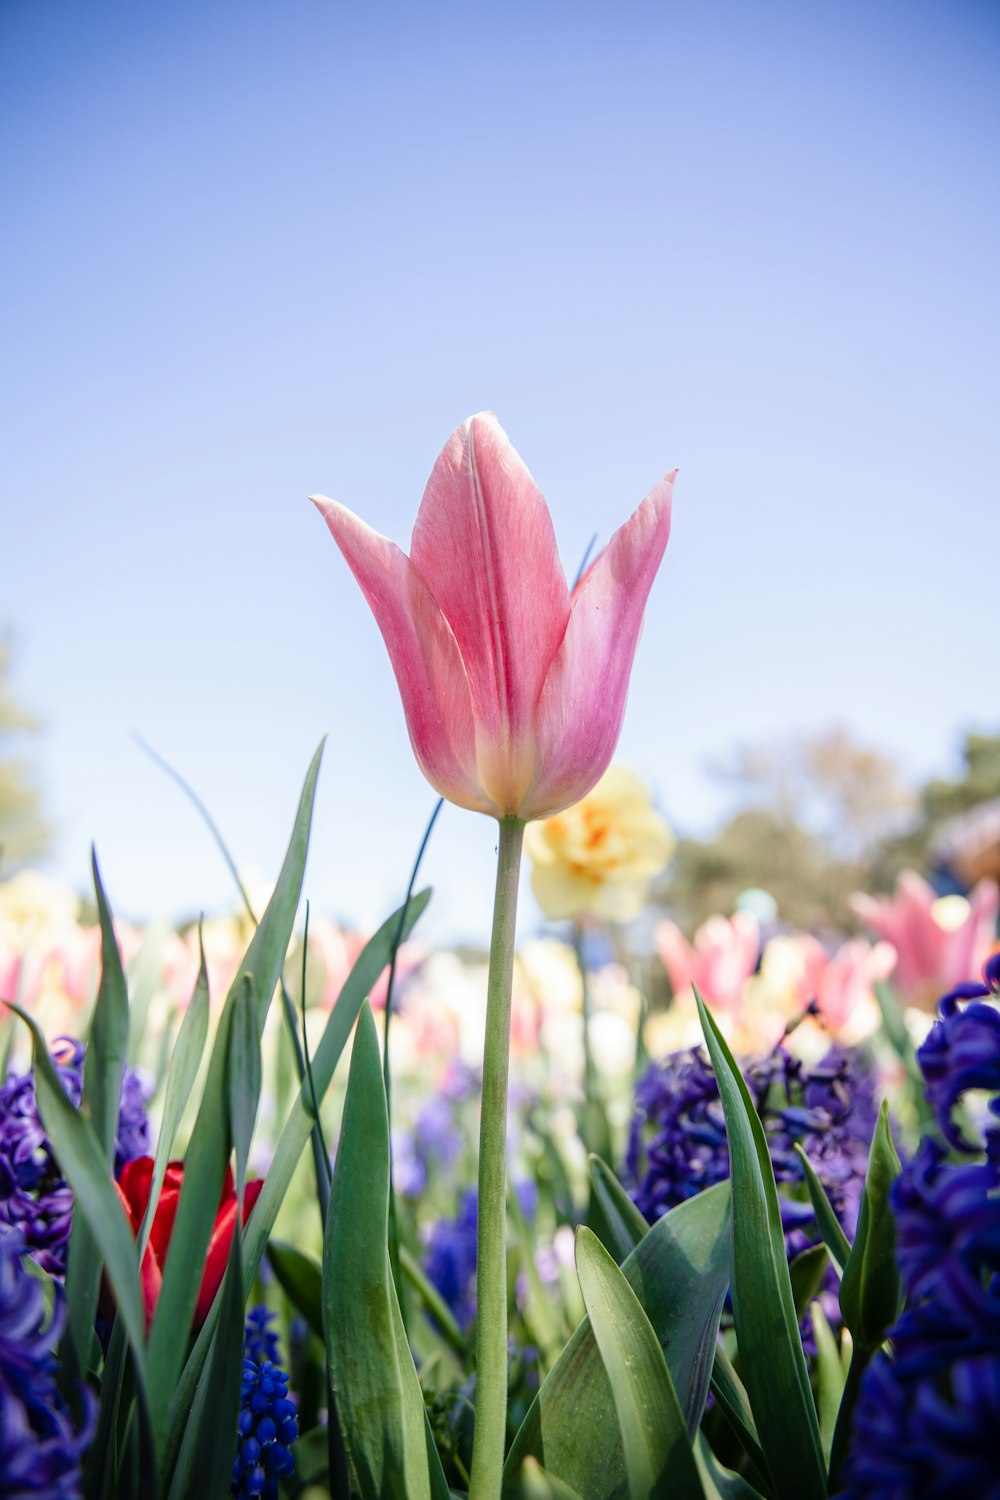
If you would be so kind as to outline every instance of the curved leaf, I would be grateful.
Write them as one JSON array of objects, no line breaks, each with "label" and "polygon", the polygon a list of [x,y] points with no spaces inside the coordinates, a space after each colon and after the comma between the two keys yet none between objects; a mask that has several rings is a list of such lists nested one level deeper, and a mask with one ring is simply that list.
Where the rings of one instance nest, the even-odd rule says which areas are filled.
[{"label": "curved leaf", "polygon": [[661,1345],[641,1305],[615,1261],[592,1232],[582,1225],[576,1237],[576,1264],[587,1311],[608,1377],[621,1432],[630,1500],[703,1500],[703,1493],[683,1418]]},{"label": "curved leaf", "polygon": [[333,1390],[356,1481],[365,1500],[448,1500],[448,1487],[429,1430],[423,1398],[408,1345],[390,1269],[388,1250],[389,1175],[389,1130],[379,1044],[368,1002],[363,1005],[356,1033],[324,1242],[323,1271],[323,1324]]}]

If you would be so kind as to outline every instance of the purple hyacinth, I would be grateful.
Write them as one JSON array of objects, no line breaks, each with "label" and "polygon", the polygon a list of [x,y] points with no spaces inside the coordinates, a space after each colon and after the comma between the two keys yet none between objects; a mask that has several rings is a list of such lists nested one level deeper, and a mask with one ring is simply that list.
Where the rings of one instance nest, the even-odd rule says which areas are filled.
[{"label": "purple hyacinth", "polygon": [[[19,1229],[27,1248],[43,1268],[54,1275],[64,1275],[73,1206],[72,1191],[65,1182],[39,1116],[35,1094],[33,1073],[11,1074],[0,1088],[0,1226]],[[149,1152],[150,1136],[141,1081],[136,1073],[126,1067],[122,1085],[115,1169],[117,1173],[126,1162]],[[59,1038],[53,1046],[52,1061],[70,1100],[79,1107],[83,1084],[84,1046],[71,1038]]]},{"label": "purple hyacinth", "polygon": [[[804,1188],[803,1169],[793,1146],[801,1144],[815,1168],[846,1233],[854,1234],[876,1114],[872,1072],[862,1054],[834,1047],[818,1065],[808,1066],[780,1045],[768,1055],[742,1064],[743,1075],[767,1135],[776,1181],[785,1189],[780,1196],[787,1251],[790,1259],[820,1239]],[[636,1108],[631,1125],[626,1168],[636,1205],[651,1222],[676,1205],[730,1176],[724,1114],[715,1077],[706,1053],[700,1048],[674,1054],[649,1068],[636,1087]]]},{"label": "purple hyacinth", "polygon": [[65,1322],[65,1303],[61,1287],[55,1286],[55,1302],[51,1317],[46,1314],[46,1293],[40,1278],[28,1269],[24,1237],[17,1231],[0,1228],[0,1500],[77,1500],[81,1493],[80,1460],[93,1432],[93,1399],[85,1395],[86,1409],[82,1426],[76,1427],[55,1385],[56,1365],[54,1352]]},{"label": "purple hyacinth", "polygon": [[[896,1220],[898,1262],[909,1306],[889,1335],[893,1354],[878,1353],[864,1376],[852,1428],[851,1450],[845,1468],[845,1500],[936,1500],[958,1494],[1000,1500],[1000,1465],[996,1459],[1000,1406],[1000,1176],[997,1159],[1000,1130],[988,1133],[986,1161],[951,1163],[941,1143],[927,1138],[893,1185],[891,1201]],[[967,1088],[992,1090],[991,1110],[996,1114],[1000,1082],[996,1050],[996,1011],[979,1000],[988,990],[968,984],[944,997],[940,1018],[918,1053],[938,1122],[947,1140],[965,1155],[975,1149],[958,1131],[953,1116]],[[987,983],[996,986],[996,962],[986,970]]]},{"label": "purple hyacinth", "polygon": [[[460,1326],[467,1329],[476,1317],[476,1239],[478,1194],[475,1185],[462,1194],[455,1218],[438,1220],[432,1227],[424,1260],[424,1267],[429,1278],[453,1312]],[[519,1183],[515,1189],[522,1212],[526,1219],[532,1219],[537,1211],[537,1190],[533,1181]]]},{"label": "purple hyacinth", "polygon": [[248,1311],[246,1318],[244,1344],[244,1358],[249,1359],[259,1366],[267,1361],[274,1365],[279,1364],[279,1348],[277,1332],[269,1326],[275,1320],[275,1314],[262,1304],[254,1307]]}]

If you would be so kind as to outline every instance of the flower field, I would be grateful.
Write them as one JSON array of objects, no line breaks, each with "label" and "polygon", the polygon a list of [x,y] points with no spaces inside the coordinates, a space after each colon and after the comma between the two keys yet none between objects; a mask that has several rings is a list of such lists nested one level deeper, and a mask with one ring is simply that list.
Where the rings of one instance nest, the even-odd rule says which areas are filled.
[{"label": "flower field", "polygon": [[[372,933],[345,927],[302,900],[316,783],[337,747],[320,747],[307,773],[283,864],[265,894],[234,884],[231,914],[182,926],[116,921],[96,858],[87,903],[26,867],[0,885],[0,1497],[267,1497],[524,1500],[798,1500],[1000,1496],[995,1427],[1000,1414],[1000,892],[989,875],[942,891],[908,868],[889,893],[854,892],[844,930],[800,931],[759,887],[694,924],[674,920],[655,893],[677,843],[639,775],[613,759],[644,608],[669,536],[673,474],[659,484],[572,585],[562,575],[546,503],[494,417],[478,415],[452,434],[431,475],[407,555],[339,504],[316,501],[384,636],[418,766],[441,797],[498,823],[497,880],[490,947],[479,952],[430,946],[422,939],[424,838],[403,904]],[[546,927],[517,933],[522,852]]]}]

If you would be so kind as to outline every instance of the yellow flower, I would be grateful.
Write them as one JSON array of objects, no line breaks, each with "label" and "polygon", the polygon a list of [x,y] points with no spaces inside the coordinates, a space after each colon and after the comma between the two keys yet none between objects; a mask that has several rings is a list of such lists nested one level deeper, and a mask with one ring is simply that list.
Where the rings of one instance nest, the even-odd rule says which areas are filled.
[{"label": "yellow flower", "polygon": [[647,788],[633,770],[613,764],[586,797],[559,814],[527,825],[524,847],[533,864],[532,889],[545,915],[552,920],[577,917],[586,913],[622,923],[637,917],[647,899],[649,879],[665,867],[676,843],[667,825],[652,806]]}]

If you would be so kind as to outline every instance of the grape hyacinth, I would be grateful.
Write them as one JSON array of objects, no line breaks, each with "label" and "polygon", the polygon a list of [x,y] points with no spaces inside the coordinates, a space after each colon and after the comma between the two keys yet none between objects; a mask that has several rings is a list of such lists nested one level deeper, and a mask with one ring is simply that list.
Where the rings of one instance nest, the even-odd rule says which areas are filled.
[{"label": "grape hyacinth", "polygon": [[65,1322],[65,1304],[61,1287],[55,1286],[55,1302],[51,1317],[46,1313],[46,1295],[41,1279],[28,1268],[24,1236],[17,1230],[0,1228],[0,1500],[79,1500],[81,1493],[80,1461],[93,1432],[93,1402],[88,1396],[85,1419],[78,1430],[57,1390],[55,1349]]},{"label": "grape hyacinth", "polygon": [[[10,1074],[0,1089],[0,1227],[16,1228],[22,1233],[27,1250],[47,1272],[64,1275],[73,1206],[72,1192],[63,1178],[40,1119],[35,1096],[33,1071],[23,1074]],[[122,1083],[115,1169],[150,1151],[150,1135],[141,1080],[133,1070],[126,1068]],[[78,1107],[82,1096],[85,1047],[70,1037],[58,1038],[52,1052],[53,1063],[70,1100]]]},{"label": "grape hyacinth", "polygon": [[[288,1397],[288,1376],[274,1358],[244,1358],[236,1456],[233,1463],[231,1489],[237,1500],[278,1500],[280,1478],[293,1474],[295,1462],[291,1447],[299,1435],[296,1407]],[[248,1317],[245,1337],[246,1345],[265,1353],[272,1343],[277,1354],[277,1336],[266,1326],[269,1316],[264,1308],[255,1308]]]},{"label": "grape hyacinth", "polygon": [[274,1320],[275,1316],[263,1303],[248,1311],[246,1320],[244,1344],[244,1357],[259,1365],[268,1360],[273,1366],[279,1363],[279,1350],[277,1332],[269,1326]]},{"label": "grape hyacinth", "polygon": [[[742,1065],[743,1075],[767,1135],[776,1181],[802,1195],[780,1194],[787,1254],[792,1258],[819,1239],[812,1208],[802,1191],[803,1169],[793,1146],[799,1142],[809,1157],[847,1234],[854,1232],[866,1170],[868,1150],[877,1115],[871,1069],[860,1053],[833,1047],[818,1065],[808,1066],[778,1045],[770,1054]],[[714,1073],[704,1050],[698,1048],[674,1054],[649,1068],[636,1087],[636,1107],[631,1124],[626,1167],[636,1205],[651,1223],[680,1202],[729,1177],[729,1159],[724,1114]]]},{"label": "grape hyacinth", "polygon": [[[1000,1411],[1000,1129],[986,1132],[986,1161],[952,1163],[941,1142],[928,1137],[894,1183],[891,1202],[896,1219],[898,1263],[909,1306],[890,1333],[892,1353],[878,1352],[864,1376],[853,1423],[851,1447],[845,1467],[844,1500],[943,1500],[957,1494],[1000,1500],[1000,1472],[996,1440]],[[975,1151],[954,1118],[968,1089],[989,1090],[992,1116],[1000,1112],[1000,1013],[980,999],[1000,990],[1000,959],[986,965],[986,986],[961,985],[941,1001],[940,1018],[917,1054],[944,1140],[964,1155]]]}]

